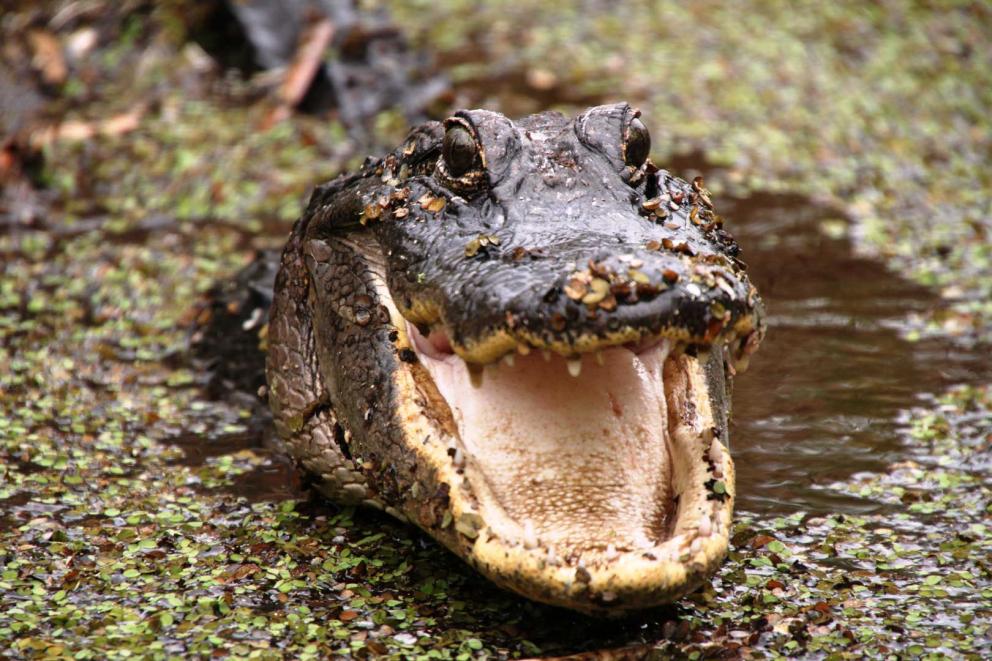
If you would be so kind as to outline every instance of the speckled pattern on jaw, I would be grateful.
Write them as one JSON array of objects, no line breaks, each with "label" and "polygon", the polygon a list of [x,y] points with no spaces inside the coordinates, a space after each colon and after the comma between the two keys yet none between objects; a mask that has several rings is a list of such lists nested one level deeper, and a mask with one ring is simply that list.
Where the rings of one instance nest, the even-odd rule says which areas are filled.
[{"label": "speckled pattern on jaw", "polygon": [[[726,551],[734,497],[733,465],[727,450],[730,378],[756,348],[763,332],[761,303],[700,181],[688,185],[649,164],[625,164],[622,145],[638,115],[623,103],[591,109],[574,120],[547,113],[516,122],[486,111],[460,112],[449,130],[474,131],[473,143],[460,134],[452,149],[483,149],[482,157],[461,153],[457,168],[439,167],[444,129],[436,122],[417,127],[399,150],[318,188],[284,250],[272,308],[267,369],[276,427],[303,466],[318,474],[321,491],[338,501],[371,505],[417,525],[496,583],[533,599],[586,612],[612,614],[672,601],[698,586],[718,565]],[[513,400],[517,387],[545,403]]]}]

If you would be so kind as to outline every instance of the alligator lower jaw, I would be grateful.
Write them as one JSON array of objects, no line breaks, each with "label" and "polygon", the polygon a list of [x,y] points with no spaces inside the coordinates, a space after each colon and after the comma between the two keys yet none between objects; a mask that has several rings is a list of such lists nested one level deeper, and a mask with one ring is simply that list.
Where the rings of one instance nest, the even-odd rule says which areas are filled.
[{"label": "alligator lower jaw", "polygon": [[432,392],[425,400],[449,407],[437,432],[450,438],[452,466],[463,479],[450,495],[455,527],[472,540],[467,552],[464,544],[458,553],[498,584],[536,600],[587,612],[614,613],[671,602],[698,586],[719,564],[726,552],[733,503],[734,471],[730,455],[718,438],[702,363],[662,341],[638,352],[621,346],[604,349],[577,370],[559,355],[535,352],[486,367],[482,379],[455,354],[445,354],[408,326],[409,340],[425,370],[417,370],[418,389]]}]

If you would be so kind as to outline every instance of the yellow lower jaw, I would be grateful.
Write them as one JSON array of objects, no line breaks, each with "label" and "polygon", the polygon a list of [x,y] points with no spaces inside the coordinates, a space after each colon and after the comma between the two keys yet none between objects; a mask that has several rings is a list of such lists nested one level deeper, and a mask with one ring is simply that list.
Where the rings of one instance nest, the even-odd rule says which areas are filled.
[{"label": "yellow lower jaw", "polygon": [[499,538],[487,536],[481,529],[467,561],[499,585],[536,601],[593,614],[619,615],[625,612],[674,602],[695,589],[717,570],[728,550],[734,499],[734,469],[728,453],[723,449],[723,469],[727,498],[719,502],[712,501],[705,530],[698,521],[684,522],[683,531],[654,549],[626,553],[600,565],[588,563],[580,567],[549,559],[542,549],[530,550],[516,544],[509,545]]}]

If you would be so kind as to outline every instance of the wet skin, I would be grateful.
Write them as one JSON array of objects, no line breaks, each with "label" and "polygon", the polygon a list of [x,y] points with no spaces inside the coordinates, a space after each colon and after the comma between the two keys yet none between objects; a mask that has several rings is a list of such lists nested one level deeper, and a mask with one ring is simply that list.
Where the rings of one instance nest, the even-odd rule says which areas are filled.
[{"label": "wet skin", "polygon": [[612,614],[672,601],[693,589],[716,568],[726,551],[734,491],[727,425],[731,379],[756,349],[763,333],[761,303],[700,179],[687,184],[649,162],[649,133],[633,108],[620,104],[591,108],[573,119],[549,112],[513,121],[497,113],[475,109],[417,127],[396,151],[315,189],[282,254],[268,330],[267,379],[276,428],[299,463],[317,476],[321,492],[340,502],[372,505],[417,525],[500,585],[537,600],[589,612]]}]

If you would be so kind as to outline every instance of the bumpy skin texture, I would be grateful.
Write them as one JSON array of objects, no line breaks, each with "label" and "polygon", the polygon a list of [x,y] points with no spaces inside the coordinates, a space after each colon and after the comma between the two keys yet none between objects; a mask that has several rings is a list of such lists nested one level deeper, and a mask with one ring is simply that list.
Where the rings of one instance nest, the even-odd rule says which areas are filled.
[{"label": "bumpy skin texture", "polygon": [[[319,373],[309,296],[310,278],[300,251],[301,235],[295,229],[284,251],[276,281],[268,331],[267,377],[269,389],[269,400],[277,433],[287,442],[290,453],[298,459],[303,467],[318,477],[317,485],[326,496],[345,504],[358,504],[368,499],[364,479],[344,453],[344,430],[337,422],[327,390]],[[297,222],[297,230],[304,220]]]},{"label": "bumpy skin texture", "polygon": [[[755,350],[762,331],[760,301],[746,277],[733,239],[724,231],[700,182],[688,183],[626,154],[637,113],[624,103],[590,109],[573,120],[548,112],[514,122],[499,114],[481,110],[458,112],[444,124],[432,122],[413,130],[404,144],[381,160],[368,160],[361,170],[318,187],[283,251],[270,318],[267,364],[269,398],[278,431],[301,464],[319,477],[320,490],[339,502],[371,504],[413,522],[502,585],[544,601],[573,605],[555,594],[535,594],[525,569],[480,553],[486,524],[472,509],[473,496],[454,457],[458,454],[440,437],[457,435],[446,404],[424,376],[407,332],[407,321],[421,329],[444,328],[455,351],[468,363],[489,363],[522,345],[570,356],[600,347],[665,336],[694,352],[705,349],[706,410],[711,412],[715,435],[726,443],[730,364]],[[658,594],[609,595],[625,608],[677,597],[716,567],[712,563],[689,565],[682,585],[658,587]],[[469,171],[454,177],[443,153],[446,131],[462,130],[475,141],[476,161]],[[605,598],[589,594],[587,611],[600,607]],[[571,590],[582,590],[583,569]]]},{"label": "bumpy skin texture", "polygon": [[[632,171],[622,162],[621,128],[630,107],[622,105],[591,109],[572,122],[555,113],[537,114],[515,124],[495,113],[478,110],[455,115],[476,129],[484,145],[489,182],[485,197],[459,200],[431,179],[407,182],[412,201],[426,194],[445,195],[448,202],[442,213],[435,215],[416,204],[406,205],[416,222],[382,222],[374,228],[392,258],[388,284],[405,316],[418,316],[407,302],[436,308],[453,333],[453,342],[468,346],[500,331],[534,337],[537,343],[573,344],[580,335],[604,337],[622,327],[656,334],[665,326],[676,326],[693,336],[706,336],[711,302],[718,301],[735,317],[747,311],[748,285],[734,274],[736,246],[715,217],[689,185],[663,172]],[[594,262],[597,271],[626,277],[636,261],[643,261],[634,292],[617,297],[618,306],[608,314],[589,315],[564,292],[565,276]],[[686,296],[694,270],[719,279],[737,295],[732,300],[721,287],[707,287],[701,296]],[[500,245],[481,248],[474,258],[466,259],[466,251],[480,235],[497,236]],[[665,193],[670,197],[648,216],[639,214],[641,202]],[[690,263],[681,257],[687,253],[701,258]],[[628,184],[637,176],[642,182],[635,187]],[[685,218],[694,211],[698,224]]]}]

